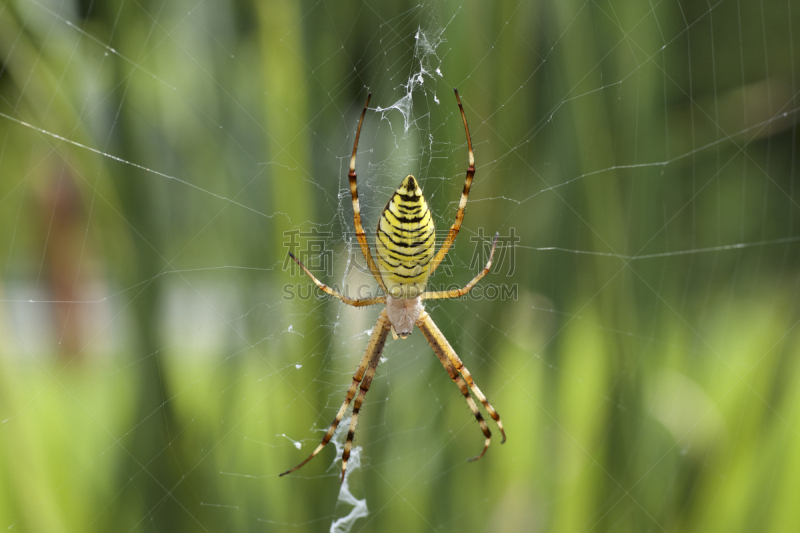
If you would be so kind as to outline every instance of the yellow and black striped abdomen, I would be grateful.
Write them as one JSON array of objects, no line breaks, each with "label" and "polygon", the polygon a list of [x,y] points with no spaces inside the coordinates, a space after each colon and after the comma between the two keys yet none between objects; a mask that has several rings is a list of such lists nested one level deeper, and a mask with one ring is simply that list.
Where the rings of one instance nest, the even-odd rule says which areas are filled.
[{"label": "yellow and black striped abdomen", "polygon": [[388,292],[392,297],[405,299],[417,297],[423,292],[430,272],[430,263],[434,255],[435,239],[434,223],[426,201],[415,178],[409,174],[403,181],[400,186],[393,194],[383,211],[377,229],[377,240],[378,266]]}]

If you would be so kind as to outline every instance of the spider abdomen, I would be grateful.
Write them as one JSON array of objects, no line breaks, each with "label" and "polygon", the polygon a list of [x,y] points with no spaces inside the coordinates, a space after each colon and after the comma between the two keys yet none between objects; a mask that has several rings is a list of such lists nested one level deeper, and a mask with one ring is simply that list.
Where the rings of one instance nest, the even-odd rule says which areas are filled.
[{"label": "spider abdomen", "polygon": [[400,186],[393,194],[383,211],[377,229],[377,244],[378,262],[382,279],[386,285],[389,295],[397,299],[408,299],[415,298],[423,292],[430,273],[430,264],[434,254],[435,238],[435,227],[430,211],[417,181],[413,176],[409,175],[403,181]]}]

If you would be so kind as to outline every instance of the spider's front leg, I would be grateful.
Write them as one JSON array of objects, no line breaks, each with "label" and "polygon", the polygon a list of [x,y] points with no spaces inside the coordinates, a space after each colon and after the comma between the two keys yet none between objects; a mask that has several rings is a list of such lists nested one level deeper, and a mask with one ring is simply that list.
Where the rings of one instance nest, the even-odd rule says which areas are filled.
[{"label": "spider's front leg", "polygon": [[501,444],[506,441],[505,431],[499,415],[474,382],[471,375],[447,340],[427,312],[422,312],[416,324],[425,337],[452,379],[458,385],[470,408],[477,420],[486,438],[484,448],[480,454],[470,460],[476,460],[482,457],[488,448],[491,440],[491,434],[481,414],[466,388],[467,384],[472,392],[484,406],[488,413],[497,424],[502,436]]},{"label": "spider's front leg", "polygon": [[377,367],[391,326],[385,308],[380,314],[371,334],[370,340],[342,405],[322,441],[309,457],[295,467],[279,475],[283,476],[292,473],[311,461],[329,442],[342,419],[350,403],[359,391],[354,405],[352,418],[343,455],[342,476],[341,481],[343,481],[346,468],[346,464],[349,457],[356,426],[357,416],[365,395],[369,388]]}]

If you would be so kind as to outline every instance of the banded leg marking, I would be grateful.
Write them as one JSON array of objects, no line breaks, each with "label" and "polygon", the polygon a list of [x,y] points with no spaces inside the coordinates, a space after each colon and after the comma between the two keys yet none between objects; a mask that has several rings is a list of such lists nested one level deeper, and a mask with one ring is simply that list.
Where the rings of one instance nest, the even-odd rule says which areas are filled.
[{"label": "banded leg marking", "polygon": [[352,152],[348,177],[351,192],[354,217],[354,224],[356,235],[360,248],[373,276],[376,280],[383,291],[386,292],[386,288],[377,266],[371,254],[361,220],[360,207],[358,196],[356,171],[355,169],[357,148],[364,117],[371,97],[371,91],[368,96],[358,124],[357,131]]},{"label": "banded leg marking", "polygon": [[475,162],[471,139],[466,118],[460,98],[457,89],[454,90],[462,118],[467,138],[469,166],[466,172],[465,183],[459,203],[455,221],[449,230],[448,235],[432,262],[430,271],[432,275],[446,255],[453,243],[461,227],[464,217],[465,209],[475,172]]},{"label": "banded leg marking", "polygon": [[[282,476],[292,473],[311,461],[329,442],[342,419],[350,403],[355,396],[360,384],[366,378],[365,371],[371,381],[372,377],[367,369],[371,367],[373,360],[376,367],[383,349],[390,327],[386,310],[383,310],[380,314],[372,333],[366,350],[360,362],[344,401],[335,418],[321,442],[309,457],[295,467],[280,474]],[[346,446],[345,454],[349,455],[349,450]],[[348,434],[348,443],[353,439]],[[374,368],[370,371],[374,376]],[[353,426],[351,421],[351,431]]]},{"label": "banded leg marking", "polygon": [[417,325],[427,338],[428,336],[427,330],[441,347],[448,358],[457,371],[461,374],[473,393],[484,406],[491,417],[497,424],[502,436],[501,444],[506,441],[506,435],[499,415],[475,383],[470,373],[431,318],[424,310],[417,323]]},{"label": "banded leg marking", "polygon": [[302,269],[322,291],[340,300],[344,303],[356,307],[367,306],[386,302],[385,296],[381,296],[373,298],[355,299],[342,294],[318,280],[290,251],[289,253],[290,256]]},{"label": "banded leg marking", "polygon": [[481,458],[486,452],[490,444],[491,438],[491,433],[484,419],[469,392],[467,385],[449,359],[439,343],[429,330],[419,327],[431,346],[434,352],[449,375],[459,388],[473,414],[477,420],[485,437],[485,444],[480,454],[468,460],[473,461]]},{"label": "banded leg marking", "polygon": [[[382,345],[380,350],[375,350],[370,361],[365,375],[360,385],[360,389],[353,406],[349,429],[342,457],[342,465],[341,482],[344,481],[347,463],[349,459],[353,440],[356,431],[358,415],[364,400],[365,396],[369,389],[379,363],[382,350]],[[386,334],[384,334],[384,342],[386,338]]]},{"label": "banded leg marking", "polygon": [[494,239],[489,259],[483,270],[470,281],[464,288],[445,291],[433,292],[426,292],[422,294],[422,299],[442,299],[457,298],[462,296],[467,293],[489,272],[491,267],[499,233],[496,233]]}]

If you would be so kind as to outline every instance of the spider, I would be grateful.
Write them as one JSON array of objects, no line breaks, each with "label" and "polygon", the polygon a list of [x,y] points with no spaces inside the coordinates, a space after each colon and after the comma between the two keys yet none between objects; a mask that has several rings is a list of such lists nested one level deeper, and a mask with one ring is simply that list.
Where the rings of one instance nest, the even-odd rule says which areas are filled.
[{"label": "spider", "polygon": [[361,406],[375,374],[388,334],[405,339],[417,325],[450,377],[459,388],[485,436],[483,451],[469,461],[480,459],[490,446],[491,433],[470,392],[481,402],[500,430],[503,444],[507,438],[500,417],[473,380],[470,373],[424,308],[423,300],[457,298],[469,292],[490,270],[497,242],[496,233],[487,264],[479,274],[461,289],[432,292],[425,291],[426,282],[447,254],[461,227],[469,193],[475,172],[474,156],[467,121],[457,89],[454,90],[467,137],[469,165],[455,220],[438,252],[434,255],[434,222],[417,180],[410,174],[404,179],[383,210],[376,232],[377,264],[372,256],[361,221],[355,165],[357,148],[362,125],[371,97],[369,93],[359,121],[349,167],[349,181],[352,198],[355,231],[360,248],[372,274],[385,295],[371,298],[355,299],[343,295],[319,281],[293,254],[289,254],[321,290],[349,305],[357,307],[379,304],[385,304],[372,331],[370,339],[341,407],[318,447],[301,463],[279,476],[294,472],[309,462],[328,444],[351,402],[355,397],[349,429],[342,457],[341,479],[343,483]]}]

